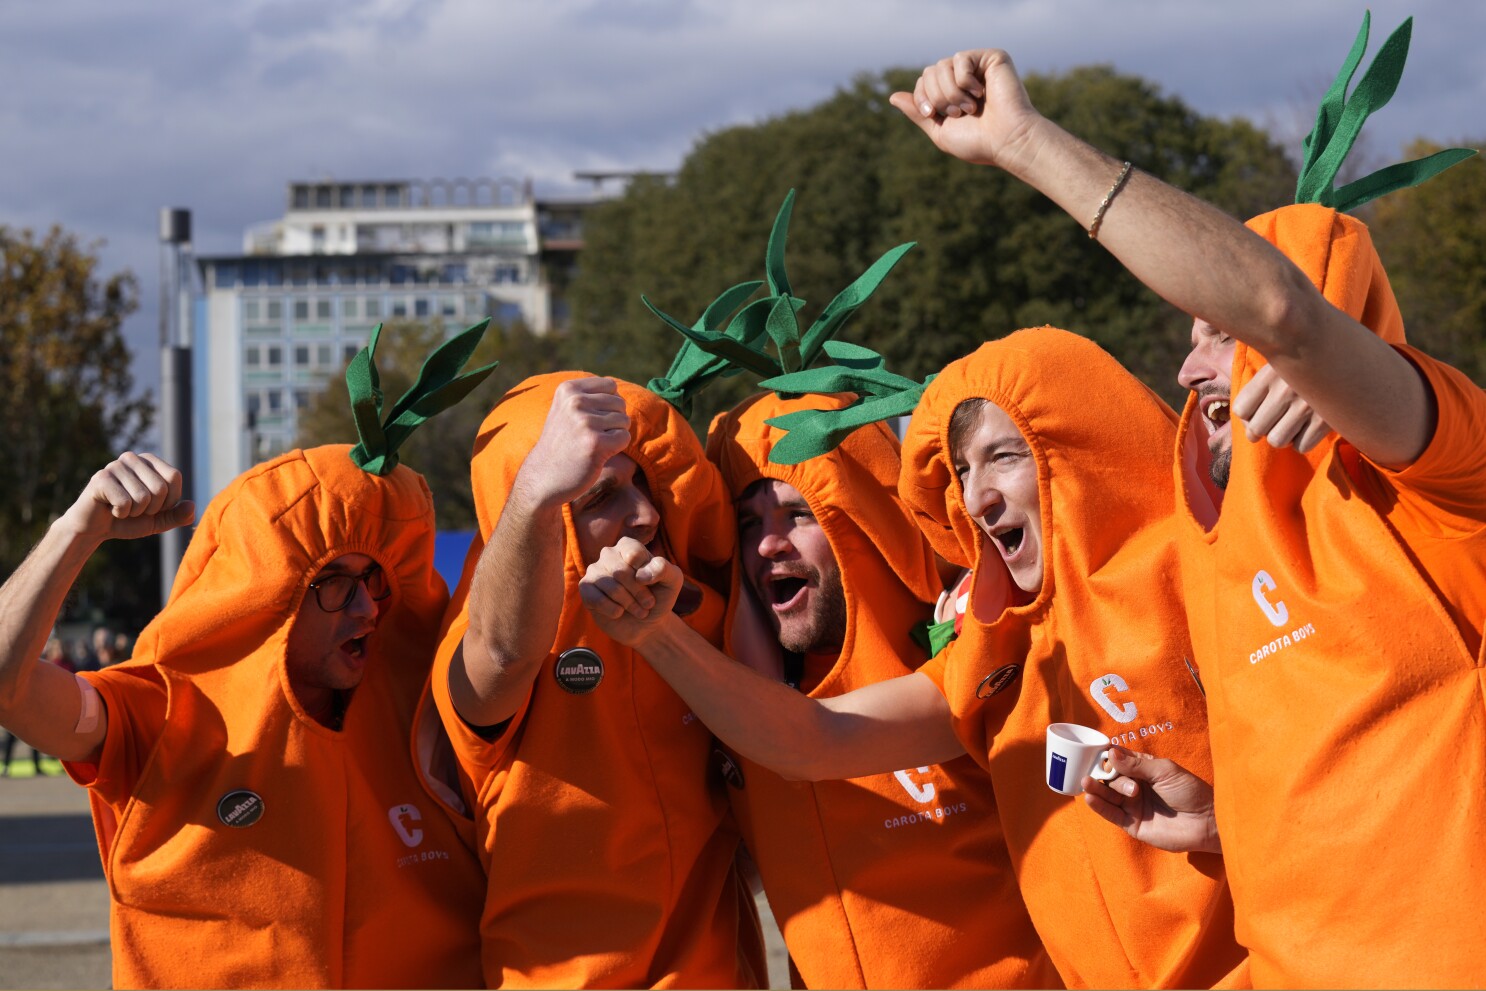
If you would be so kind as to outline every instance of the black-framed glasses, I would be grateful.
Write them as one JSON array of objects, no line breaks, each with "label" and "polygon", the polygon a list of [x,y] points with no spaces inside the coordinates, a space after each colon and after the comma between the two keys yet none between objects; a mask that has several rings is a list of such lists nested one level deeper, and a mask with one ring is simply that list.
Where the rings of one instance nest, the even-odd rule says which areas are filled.
[{"label": "black-framed glasses", "polygon": [[379,565],[374,565],[360,574],[334,574],[310,583],[309,588],[313,590],[318,604],[323,611],[334,612],[344,610],[354,597],[358,585],[364,582],[373,601],[382,601],[391,594],[391,588],[384,571]]}]

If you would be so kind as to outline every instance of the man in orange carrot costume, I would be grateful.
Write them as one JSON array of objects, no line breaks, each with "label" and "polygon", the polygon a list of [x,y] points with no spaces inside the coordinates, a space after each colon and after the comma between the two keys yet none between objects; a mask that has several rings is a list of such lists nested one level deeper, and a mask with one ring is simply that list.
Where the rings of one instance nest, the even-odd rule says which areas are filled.
[{"label": "man in orange carrot costume", "polygon": [[[610,549],[588,576],[590,607],[613,634],[636,644],[725,743],[766,766],[809,778],[851,777],[949,759],[964,750],[989,771],[1003,831],[1024,901],[1059,976],[1069,986],[1207,986],[1230,978],[1242,955],[1231,936],[1231,912],[1220,857],[1156,851],[1110,829],[1073,800],[1049,791],[1043,775],[1043,733],[1050,721],[1076,721],[1124,738],[1152,737],[1160,751],[1205,767],[1207,747],[1201,690],[1179,661],[1188,648],[1169,531],[1170,474],[1165,468],[1176,416],[1095,345],[1062,331],[1022,331],[948,367],[924,394],[904,448],[900,493],[941,555],[976,569],[971,605],[958,640],[921,669],[830,697],[810,698],[719,657],[664,613],[679,576],[674,567],[632,541]],[[812,423],[869,414],[868,400],[843,408],[814,396],[803,405],[827,410],[775,418],[774,425],[809,434]],[[949,423],[964,400],[979,400],[1005,421],[990,439],[976,427],[957,437]],[[763,383],[787,391],[853,382],[853,370],[819,368]],[[1117,532],[1096,525],[1106,511],[1123,520]],[[999,476],[1014,460],[1019,470],[1015,485]],[[649,610],[636,597],[643,590],[656,604]],[[896,389],[878,367],[870,376]],[[1115,421],[1141,429],[1110,430]]]},{"label": "man in orange carrot costume", "polygon": [[[1214,814],[1234,893],[1238,936],[1251,953],[1251,977],[1258,986],[1470,986],[1480,984],[1486,883],[1480,840],[1486,817],[1486,793],[1478,786],[1486,751],[1481,672],[1486,599],[1486,396],[1460,373],[1402,343],[1402,321],[1365,228],[1337,211],[1429,176],[1469,154],[1458,149],[1333,190],[1333,178],[1362,120],[1393,93],[1407,45],[1407,24],[1390,39],[1347,103],[1345,93],[1366,44],[1366,23],[1308,138],[1296,205],[1250,220],[1248,230],[1207,206],[1113,161],[1047,122],[1030,107],[1004,52],[965,52],[926,70],[914,93],[893,98],[941,147],[962,158],[998,165],[1044,192],[1079,219],[1146,284],[1198,319],[1182,382],[1192,388],[1180,440],[1178,527],[1186,607],[1210,707],[1216,793],[1207,800],[1200,779],[1167,761],[1120,759],[1128,776],[1112,789],[1093,785],[1090,801],[1133,834],[1178,850],[1207,846]],[[1319,444],[1273,408],[1291,389],[1337,431]],[[1210,434],[1219,494],[1208,486],[1195,457]],[[1247,430],[1229,424],[1228,401]]]},{"label": "man in orange carrot costume", "polygon": [[734,549],[731,513],[721,481],[685,420],[660,397],[629,383],[568,372],[532,377],[512,389],[482,424],[471,464],[480,530],[453,601],[433,675],[434,694],[474,796],[481,854],[489,881],[481,927],[486,982],[491,987],[754,987],[763,976],[761,961],[739,950],[757,947],[756,923],[732,864],[738,842],[718,772],[710,769],[711,735],[655,673],[590,621],[577,596],[578,579],[603,548],[626,536],[671,554],[697,579],[680,608],[688,625],[715,641],[721,635],[725,604],[719,592]]},{"label": "man in orange carrot costume", "polygon": [[[797,783],[744,758],[732,784],[732,805],[799,974],[805,987],[1047,987],[1060,985],[1022,903],[986,772],[962,753],[952,759],[849,780]],[[734,595],[750,598],[735,612],[732,652],[759,669],[762,656],[781,661],[777,675],[812,697],[830,697],[911,673],[929,656],[911,634],[925,623],[943,585],[934,554],[897,497],[898,440],[881,422],[853,431],[834,452],[796,466],[770,463],[769,454],[784,432],[767,421],[794,411],[846,404],[815,396],[793,401],[764,393],[713,421],[707,455],[718,464],[737,508],[740,566]],[[739,647],[762,640],[739,632],[761,606],[768,618],[764,650]]]},{"label": "man in orange carrot costume", "polygon": [[[292,451],[246,472],[211,501],[184,557],[168,604],[139,636],[132,660],[78,676],[32,661],[81,565],[103,539],[145,536],[191,522],[195,507],[181,500],[181,474],[152,455],[126,454],[98,473],[0,593],[0,721],[64,758],[73,779],[88,787],[112,903],[113,984],[118,987],[465,987],[479,981],[477,915],[482,893],[470,822],[454,789],[424,773],[436,740],[414,749],[411,730],[447,594],[433,567],[433,501],[420,475],[400,465],[383,429],[370,348],[358,356],[363,444]],[[462,395],[481,375],[454,382],[452,373],[425,381]],[[473,349],[476,327],[451,345]],[[387,434],[412,429],[389,420]]]}]

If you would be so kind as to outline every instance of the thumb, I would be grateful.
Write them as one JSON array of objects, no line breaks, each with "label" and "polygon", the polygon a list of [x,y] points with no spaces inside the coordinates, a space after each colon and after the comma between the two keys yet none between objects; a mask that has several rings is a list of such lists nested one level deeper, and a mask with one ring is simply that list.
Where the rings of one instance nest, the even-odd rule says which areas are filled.
[{"label": "thumb", "polygon": [[890,104],[896,108],[906,117],[926,133],[931,133],[935,123],[933,116],[925,116],[920,107],[916,105],[914,95],[908,92],[900,91],[892,93],[889,99]]},{"label": "thumb", "polygon": [[1114,746],[1109,749],[1109,764],[1122,776],[1141,781],[1153,781],[1158,775],[1158,767],[1152,766],[1161,763],[1149,755],[1128,750],[1124,747]]},{"label": "thumb", "polygon": [[195,518],[195,505],[193,500],[182,500],[168,510],[161,514],[162,520],[161,532],[167,530],[187,525],[193,522]]},{"label": "thumb", "polygon": [[680,569],[661,556],[657,555],[650,558],[646,563],[635,570],[635,576],[638,581],[647,586],[657,586],[663,588],[679,585],[681,577]]}]

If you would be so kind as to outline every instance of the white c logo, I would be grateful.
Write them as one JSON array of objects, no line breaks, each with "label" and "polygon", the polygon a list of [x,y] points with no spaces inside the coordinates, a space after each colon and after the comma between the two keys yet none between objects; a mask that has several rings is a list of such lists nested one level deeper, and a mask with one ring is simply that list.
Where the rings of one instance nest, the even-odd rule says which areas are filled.
[{"label": "white c logo", "polygon": [[1276,585],[1271,576],[1265,570],[1261,570],[1256,573],[1252,583],[1252,590],[1253,598],[1272,624],[1277,627],[1285,625],[1288,620],[1288,610],[1283,600],[1272,603],[1267,600],[1264,594],[1266,590],[1275,591]]},{"label": "white c logo", "polygon": [[1108,690],[1112,688],[1117,692],[1129,691],[1128,687],[1122,676],[1112,673],[1095,679],[1090,686],[1090,695],[1113,719],[1120,723],[1129,723],[1137,717],[1137,706],[1132,702],[1126,702],[1118,705],[1108,696]]},{"label": "white c logo", "polygon": [[[894,775],[905,790],[915,801],[921,804],[927,804],[933,800],[936,790],[932,781],[921,786],[914,781],[907,770],[894,771]],[[929,771],[929,767],[923,766],[916,769],[918,773],[926,775]]]},{"label": "white c logo", "polygon": [[415,806],[405,804],[393,807],[388,810],[388,819],[401,840],[408,847],[416,847],[423,841],[424,833],[422,829],[415,827],[410,829],[408,823],[413,823],[421,821],[422,815]]}]

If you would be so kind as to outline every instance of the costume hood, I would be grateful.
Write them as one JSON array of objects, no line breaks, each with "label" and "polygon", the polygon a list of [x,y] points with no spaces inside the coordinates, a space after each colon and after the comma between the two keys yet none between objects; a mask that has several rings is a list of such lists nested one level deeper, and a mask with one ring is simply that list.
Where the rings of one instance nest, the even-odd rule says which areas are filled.
[{"label": "costume hood", "polygon": [[[993,603],[1006,591],[1009,575],[995,552],[985,555],[986,538],[967,511],[949,451],[948,426],[956,406],[969,398],[984,398],[1004,410],[1026,438],[1037,464],[1045,579],[1035,602],[1016,611],[1031,618],[1049,608],[1060,586],[1068,586],[1068,598],[1089,595],[1093,601],[1066,604],[1065,609],[1104,608],[1103,595],[1122,609],[1127,595],[1118,587],[1105,590],[1085,581],[1088,576],[1119,573],[1126,565],[1121,553],[1133,536],[1161,525],[1169,514],[1171,484],[1164,476],[1176,419],[1168,407],[1097,345],[1072,333],[1048,327],[1019,331],[947,366],[926,389],[905,439],[899,490],[926,536],[943,557],[977,570],[977,588],[993,580],[999,587],[977,592],[981,604]],[[993,622],[996,616],[981,614],[980,622]]]},{"label": "costume hood", "polygon": [[[715,419],[708,434],[707,455],[720,469],[730,495],[735,501],[758,480],[771,479],[788,483],[804,496],[828,539],[840,569],[847,610],[847,627],[840,656],[847,660],[860,650],[888,650],[902,658],[923,658],[922,649],[915,646],[908,633],[938,596],[941,587],[931,546],[921,538],[895,488],[900,459],[898,439],[884,423],[872,423],[851,433],[833,452],[792,466],[770,463],[768,454],[787,433],[766,421],[797,410],[845,407],[852,397],[814,395],[788,400],[767,392],[753,397]],[[835,695],[855,687],[843,661],[818,684],[818,694]]]}]

